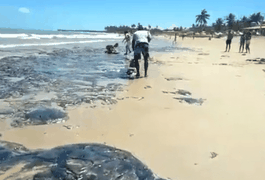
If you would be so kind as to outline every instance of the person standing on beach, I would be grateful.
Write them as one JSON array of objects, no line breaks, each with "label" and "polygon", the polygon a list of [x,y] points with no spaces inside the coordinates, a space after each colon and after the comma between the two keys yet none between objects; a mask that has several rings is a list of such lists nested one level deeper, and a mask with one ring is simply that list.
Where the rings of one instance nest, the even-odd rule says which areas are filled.
[{"label": "person standing on beach", "polygon": [[123,55],[127,55],[128,52],[131,53],[130,47],[131,41],[131,37],[129,33],[127,32],[129,31],[125,31],[125,33],[124,31],[125,37],[122,42],[125,42],[126,44],[126,53]]},{"label": "person standing on beach", "polygon": [[251,34],[249,31],[246,35],[246,54],[248,50],[249,52],[250,54],[250,48],[249,47],[251,38]]},{"label": "person standing on beach", "polygon": [[229,46],[228,53],[230,50],[231,46],[231,42],[233,38],[233,33],[232,35],[231,30],[229,30],[226,42],[226,51],[224,52],[227,52],[228,45]]},{"label": "person standing on beach", "polygon": [[245,34],[244,32],[242,36],[241,34],[240,42],[239,53],[240,53],[242,47],[242,53],[243,53],[245,41]]},{"label": "person standing on beach", "polygon": [[174,44],[176,44],[177,38],[177,33],[175,33],[175,37],[173,43]]},{"label": "person standing on beach", "polygon": [[149,33],[150,32],[142,29],[144,28],[140,27],[139,26],[138,31],[137,31],[133,34],[132,47],[132,48],[134,51],[134,57],[135,65],[137,72],[136,77],[140,77],[139,64],[138,60],[141,58],[141,53],[143,53],[144,57],[144,63],[145,77],[147,77],[148,62],[149,54],[149,43],[151,40],[151,34]]},{"label": "person standing on beach", "polygon": [[182,36],[182,40],[184,40],[185,35],[183,33]]}]

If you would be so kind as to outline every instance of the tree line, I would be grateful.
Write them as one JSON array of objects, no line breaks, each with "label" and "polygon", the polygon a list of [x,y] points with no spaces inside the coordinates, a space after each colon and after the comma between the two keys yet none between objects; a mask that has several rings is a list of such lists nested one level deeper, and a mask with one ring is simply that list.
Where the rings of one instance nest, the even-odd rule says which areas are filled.
[{"label": "tree line", "polygon": [[[255,23],[255,25],[258,25],[262,23],[264,19],[264,16],[261,15],[261,12],[257,12],[259,13],[254,13],[248,16],[249,17],[245,16],[239,19],[236,19],[236,16],[232,13],[231,13],[227,16],[223,18],[218,18],[213,24],[212,22],[212,27],[214,27],[215,31],[220,31],[224,29],[231,29],[237,31],[247,27],[251,27],[251,23]],[[207,21],[210,17],[210,16],[205,9],[203,9],[200,14],[196,16],[196,23],[198,24],[192,24],[192,27],[204,27],[207,25]]]},{"label": "tree line", "polygon": [[[236,17],[233,13],[227,14],[229,15],[223,18],[218,18],[214,23],[213,22],[211,28],[212,26],[216,32],[221,31],[227,29],[231,29],[237,31],[247,27],[250,27],[252,23],[255,23],[256,25],[260,24],[264,20],[264,16],[260,14],[262,13],[260,12],[256,13],[254,13],[248,16],[243,16],[242,18],[238,19]],[[129,31],[134,32],[137,28],[141,27],[146,30],[149,30],[155,32],[163,32],[158,27],[157,25],[156,28],[151,28],[150,24],[146,27],[143,27],[139,22],[138,25],[133,24],[130,26],[125,25],[121,26],[106,26],[105,29],[108,32],[120,32]],[[192,28],[197,28],[203,30],[207,25],[207,21],[209,20],[210,16],[204,8],[199,15],[196,15],[195,24],[192,24]],[[174,27],[173,30],[176,31],[181,31],[185,29],[187,29],[181,26],[179,27]],[[163,30],[166,31],[170,31],[167,29]]]}]

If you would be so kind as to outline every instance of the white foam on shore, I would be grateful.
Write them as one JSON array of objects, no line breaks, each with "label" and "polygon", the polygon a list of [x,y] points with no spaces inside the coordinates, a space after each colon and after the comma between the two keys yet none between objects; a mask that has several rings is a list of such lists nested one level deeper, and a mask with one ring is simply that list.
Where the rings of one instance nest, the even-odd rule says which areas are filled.
[{"label": "white foam on shore", "polygon": [[28,36],[29,35],[22,33],[24,34],[1,34],[0,32],[0,38],[20,38]]},{"label": "white foam on shore", "polygon": [[48,34],[50,35],[38,34],[2,34],[0,32],[0,38],[12,38],[29,39],[55,39],[59,38],[74,39],[87,39],[85,38],[93,39],[97,38],[98,39],[109,39],[107,38],[116,39],[120,39],[124,37],[117,35],[119,34],[110,34],[106,33],[102,34],[67,34],[69,35],[63,34]]},{"label": "white foam on shore", "polygon": [[19,47],[34,46],[47,46],[60,45],[67,44],[82,43],[88,43],[99,42],[103,42],[106,40],[90,40],[88,41],[81,41],[69,42],[65,42],[51,43],[35,44],[14,44],[4,45],[0,45],[0,48],[8,48]]}]

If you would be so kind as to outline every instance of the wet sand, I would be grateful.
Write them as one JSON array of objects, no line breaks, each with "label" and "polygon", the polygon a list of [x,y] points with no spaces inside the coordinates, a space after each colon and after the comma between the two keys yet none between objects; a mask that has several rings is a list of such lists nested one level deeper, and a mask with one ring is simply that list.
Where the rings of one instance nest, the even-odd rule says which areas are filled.
[{"label": "wet sand", "polygon": [[[205,38],[186,38],[182,41],[179,37],[178,42],[183,47],[191,47],[195,51],[185,51],[181,53],[158,54],[151,59],[148,78],[141,78],[130,81],[124,92],[118,92],[118,103],[114,105],[98,105],[94,108],[86,104],[76,107],[69,107],[68,112],[69,119],[65,123],[39,126],[29,126],[21,128],[11,128],[6,121],[0,121],[1,140],[19,143],[30,149],[51,148],[62,145],[76,143],[102,143],[122,149],[130,152],[150,168],[155,173],[164,178],[188,180],[206,180],[262,179],[265,175],[263,169],[265,157],[263,150],[265,146],[263,138],[265,134],[264,125],[265,86],[263,82],[265,77],[264,66],[258,58],[265,58],[263,47],[265,38],[254,38],[250,41],[251,54],[242,55],[238,53],[239,43],[239,38],[233,39],[231,51],[224,54],[225,44],[225,39],[214,39],[210,41]],[[185,97],[196,101],[184,101]],[[190,93],[177,93],[186,91]],[[139,65],[143,68],[143,62]]]}]

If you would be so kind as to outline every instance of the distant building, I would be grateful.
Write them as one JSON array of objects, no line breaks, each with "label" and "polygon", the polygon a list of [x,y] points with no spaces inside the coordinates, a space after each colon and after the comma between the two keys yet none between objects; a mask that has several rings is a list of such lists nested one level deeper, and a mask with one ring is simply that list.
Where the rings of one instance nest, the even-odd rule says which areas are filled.
[{"label": "distant building", "polygon": [[255,32],[259,32],[260,34],[265,35],[265,20],[261,23],[259,24],[261,25],[257,25],[252,27],[243,28],[246,30],[251,30]]}]

